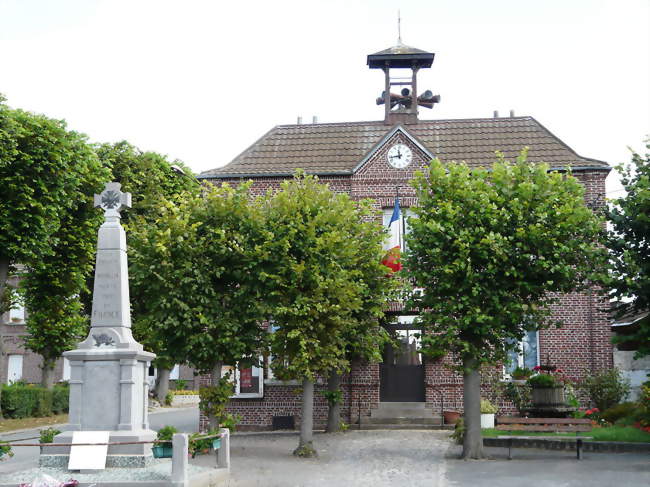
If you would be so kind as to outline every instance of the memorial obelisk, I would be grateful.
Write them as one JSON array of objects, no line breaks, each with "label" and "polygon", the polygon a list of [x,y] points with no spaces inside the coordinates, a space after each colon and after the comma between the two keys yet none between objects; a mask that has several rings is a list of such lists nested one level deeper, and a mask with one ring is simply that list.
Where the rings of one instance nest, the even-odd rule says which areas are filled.
[{"label": "memorial obelisk", "polygon": [[[62,354],[70,361],[70,404],[68,429],[55,438],[54,443],[71,443],[73,431],[110,431],[110,442],[152,441],[156,435],[148,426],[148,365],[156,357],[133,339],[131,328],[126,239],[125,231],[120,223],[120,211],[131,206],[131,194],[121,192],[119,183],[106,183],[104,191],[95,197],[95,206],[104,210],[105,221],[99,229],[97,249],[90,332],[86,340],[80,343],[77,349]],[[151,460],[151,444],[109,445],[106,467],[145,467]],[[69,447],[47,447],[41,455],[41,466],[67,467]]]}]

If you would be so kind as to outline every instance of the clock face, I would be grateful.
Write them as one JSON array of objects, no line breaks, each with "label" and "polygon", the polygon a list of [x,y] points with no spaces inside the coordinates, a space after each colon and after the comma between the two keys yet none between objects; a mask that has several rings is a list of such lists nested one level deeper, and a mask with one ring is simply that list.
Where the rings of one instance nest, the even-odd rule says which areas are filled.
[{"label": "clock face", "polygon": [[412,159],[412,153],[411,149],[407,146],[403,144],[399,143],[394,145],[388,150],[387,155],[387,160],[390,165],[395,168],[401,169],[407,167],[411,163]]}]

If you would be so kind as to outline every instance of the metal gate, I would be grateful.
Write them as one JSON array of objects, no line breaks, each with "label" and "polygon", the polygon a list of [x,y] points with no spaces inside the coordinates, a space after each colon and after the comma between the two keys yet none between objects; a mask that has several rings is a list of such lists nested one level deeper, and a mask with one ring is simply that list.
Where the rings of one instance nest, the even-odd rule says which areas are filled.
[{"label": "metal gate", "polygon": [[386,328],[398,342],[398,346],[394,347],[390,344],[385,347],[383,355],[383,362],[380,366],[380,402],[425,402],[424,368],[420,354],[418,350],[420,330],[412,329],[398,325],[391,325]]}]

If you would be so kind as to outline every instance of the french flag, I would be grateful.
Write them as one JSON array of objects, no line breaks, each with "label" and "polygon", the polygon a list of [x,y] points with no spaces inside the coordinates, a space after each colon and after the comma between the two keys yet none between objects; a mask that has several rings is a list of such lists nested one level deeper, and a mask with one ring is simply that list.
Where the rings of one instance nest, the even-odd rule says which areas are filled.
[{"label": "french flag", "polygon": [[394,210],[388,225],[389,235],[388,248],[387,252],[382,261],[382,264],[390,268],[394,273],[402,269],[402,265],[400,260],[401,254],[401,230],[400,226],[401,222],[401,214],[399,202],[399,198],[396,198],[395,203]]}]

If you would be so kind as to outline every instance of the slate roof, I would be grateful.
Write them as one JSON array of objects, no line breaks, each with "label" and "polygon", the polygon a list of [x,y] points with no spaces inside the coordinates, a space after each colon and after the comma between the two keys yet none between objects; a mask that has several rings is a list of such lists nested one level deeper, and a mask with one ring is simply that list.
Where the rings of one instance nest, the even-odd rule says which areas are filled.
[{"label": "slate roof", "polygon": [[[200,173],[199,178],[251,177],[260,176],[286,176],[291,174],[299,167],[312,174],[325,175],[349,175],[375,146],[394,128],[379,121],[363,122],[287,125],[276,126],[227,165]],[[422,121],[416,124],[403,125],[402,129],[409,133],[433,154],[444,162],[463,161],[472,166],[489,165],[495,160],[494,151],[501,150],[509,160],[514,160],[524,146],[529,146],[529,160],[533,162],[546,162],[553,168],[564,168],[571,165],[574,169],[600,168],[608,170],[610,166],[605,162],[580,156],[532,117],[440,120]]]}]

